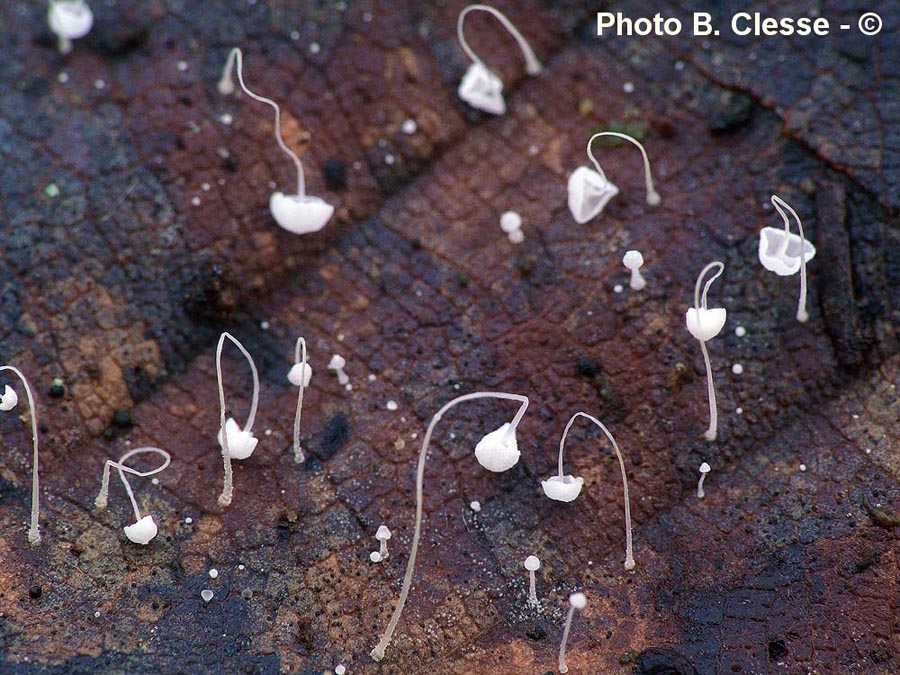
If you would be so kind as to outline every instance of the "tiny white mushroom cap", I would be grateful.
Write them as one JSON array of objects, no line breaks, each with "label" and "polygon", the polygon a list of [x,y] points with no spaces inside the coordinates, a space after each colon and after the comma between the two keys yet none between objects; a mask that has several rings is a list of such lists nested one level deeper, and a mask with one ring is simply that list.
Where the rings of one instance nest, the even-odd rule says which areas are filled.
[{"label": "tiny white mushroom cap", "polygon": [[587,602],[584,594],[580,592],[575,592],[577,593],[572,593],[569,597],[569,603],[572,608],[579,610],[583,610],[586,606]]},{"label": "tiny white mushroom cap", "polygon": [[4,388],[4,392],[0,397],[0,411],[10,411],[18,404],[18,396],[14,389],[7,384]]},{"label": "tiny white mushroom cap", "polygon": [[628,250],[623,257],[623,265],[630,270],[635,270],[641,268],[644,263],[643,255],[637,250]]},{"label": "tiny white mushroom cap", "polygon": [[726,321],[727,313],[725,308],[702,308],[690,307],[686,313],[686,322],[687,328],[692,335],[700,341],[705,342],[717,336],[721,331]]},{"label": "tiny white mushroom cap", "polygon": [[458,87],[458,94],[461,99],[473,107],[495,115],[503,115],[506,111],[506,105],[502,94],[503,84],[499,77],[481,63],[472,63],[467,70]]},{"label": "tiny white mushroom cap", "polygon": [[299,386],[308,387],[310,383],[312,375],[312,370],[309,364],[298,363],[296,363],[290,369],[287,376],[289,382],[295,386]]},{"label": "tiny white mushroom cap", "polygon": [[788,276],[796,274],[801,268],[801,241],[805,262],[812,260],[816,254],[816,249],[812,243],[796,234],[792,233],[786,233],[783,228],[765,227],[760,231],[759,259],[764,268],[775,273],[780,276]]},{"label": "tiny white mushroom cap", "polygon": [[319,231],[327,224],[334,211],[334,207],[320,198],[312,195],[286,195],[280,192],[274,192],[270,198],[270,211],[279,226],[295,234],[305,234]]},{"label": "tiny white mushroom cap", "polygon": [[564,502],[570,502],[576,499],[579,495],[583,486],[583,478],[570,475],[561,476],[555,475],[545,480],[541,481],[542,488],[546,496],[553,500]]},{"label": "tiny white mushroom cap", "polygon": [[[259,440],[250,432],[242,430],[233,418],[228,418],[226,422],[224,432],[227,436],[227,453],[230,458],[240,460],[245,459],[251,456]],[[219,431],[218,438],[219,443],[225,450],[224,440],[222,430]]]},{"label": "tiny white mushroom cap", "polygon": [[334,354],[328,364],[328,369],[333,370],[340,370],[344,368],[346,364],[346,360],[342,356]]},{"label": "tiny white mushroom cap", "polygon": [[524,561],[524,565],[525,569],[531,572],[535,571],[539,569],[541,565],[540,561],[537,557],[533,555],[529,555]]},{"label": "tiny white mushroom cap", "polygon": [[711,471],[711,467],[710,466],[707,462],[703,462],[699,467],[699,471],[703,474],[709,473]]},{"label": "tiny white mushroom cap", "polygon": [[568,204],[571,214],[577,223],[584,224],[603,211],[606,205],[619,191],[617,186],[596,171],[586,166],[580,166],[569,177],[567,188]]},{"label": "tiny white mushroom cap", "polygon": [[50,28],[58,37],[71,40],[83,37],[90,31],[93,23],[93,16],[89,6],[82,0],[51,0],[48,15],[48,23]]},{"label": "tiny white mushroom cap", "polygon": [[483,467],[493,472],[502,472],[508,470],[518,462],[520,455],[517,445],[517,440],[514,431],[506,441],[505,437],[510,424],[505,422],[501,427],[483,437],[476,446],[475,451],[476,458]]},{"label": "tiny white mushroom cap", "polygon": [[376,563],[380,562],[382,559],[381,555],[379,551],[373,551],[369,553],[369,558],[371,562]]},{"label": "tiny white mushroom cap", "polygon": [[500,218],[500,226],[502,231],[508,234],[518,231],[522,225],[522,219],[520,215],[513,211],[505,211]]},{"label": "tiny white mushroom cap", "polygon": [[149,543],[158,533],[158,528],[151,515],[146,515],[136,522],[123,528],[127,538],[134,543],[145,545]]},{"label": "tiny white mushroom cap", "polygon": [[385,525],[381,525],[377,530],[375,536],[376,540],[381,541],[386,541],[391,539],[392,534],[389,528]]}]

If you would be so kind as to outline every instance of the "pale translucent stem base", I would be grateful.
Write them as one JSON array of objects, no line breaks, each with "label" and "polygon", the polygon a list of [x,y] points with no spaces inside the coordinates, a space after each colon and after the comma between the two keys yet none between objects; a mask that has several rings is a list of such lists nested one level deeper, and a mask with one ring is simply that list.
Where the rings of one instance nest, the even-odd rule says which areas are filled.
[{"label": "pale translucent stem base", "polygon": [[565,652],[575,609],[575,608],[570,605],[565,624],[560,647],[558,661],[558,669],[560,673],[568,673],[568,668],[565,658]]},{"label": "pale translucent stem base", "polygon": [[710,424],[708,429],[703,436],[708,441],[715,441],[717,436],[717,405],[712,372],[710,360],[705,341],[701,341],[701,349],[704,359],[706,369],[708,390],[708,394],[710,413]]}]

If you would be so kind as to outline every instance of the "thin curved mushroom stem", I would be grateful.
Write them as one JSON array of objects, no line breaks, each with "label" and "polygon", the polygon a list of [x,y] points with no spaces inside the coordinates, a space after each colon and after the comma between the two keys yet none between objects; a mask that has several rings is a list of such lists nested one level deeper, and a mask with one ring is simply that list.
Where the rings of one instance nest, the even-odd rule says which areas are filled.
[{"label": "thin curved mushroom stem", "polygon": [[499,392],[476,392],[455,398],[446,404],[434,415],[427,428],[422,444],[418,460],[416,483],[416,506],[415,525],[412,544],[400,595],[387,628],[374,649],[369,654],[376,661],[382,660],[398,623],[410,591],[421,532],[423,505],[423,487],[425,463],[430,442],[434,429],[445,413],[459,403],[486,398],[491,398],[522,402],[504,437],[505,443],[514,432],[530,403],[526,396]]},{"label": "thin curved mushroom stem", "polygon": [[564,475],[563,464],[563,457],[566,439],[570,429],[579,417],[585,418],[599,427],[609,440],[614,450],[621,470],[623,488],[626,540],[626,555],[624,564],[625,570],[632,570],[635,566],[633,551],[632,530],[629,493],[626,472],[623,459],[619,446],[611,433],[604,424],[594,417],[584,412],[577,412],[571,417],[566,426],[560,441],[558,464],[560,478]]},{"label": "thin curved mushroom stem", "polygon": [[32,428],[33,454],[31,516],[28,537],[29,543],[33,545],[40,543],[41,539],[39,524],[39,514],[40,510],[39,497],[40,492],[39,473],[39,445],[35,403],[31,388],[21,371],[13,366],[5,365],[0,367],[0,372],[7,371],[12,372],[21,382],[25,390],[29,406],[30,419]]},{"label": "thin curved mushroom stem", "polygon": [[800,293],[796,317],[798,321],[805,323],[809,318],[806,306],[807,290],[806,257],[804,249],[805,239],[801,221],[795,210],[777,195],[771,195],[771,202],[783,219],[785,235],[778,254],[782,256],[787,252],[789,230],[789,219],[785,210],[790,212],[797,224],[800,235]]},{"label": "thin curved mushroom stem", "polygon": [[639,149],[643,158],[646,193],[646,198],[647,204],[653,206],[658,205],[661,201],[661,197],[655,189],[649,159],[644,147],[639,141],[629,135],[617,132],[607,131],[594,134],[589,140],[587,144],[587,154],[599,174],[606,180],[606,175],[598,161],[592,153],[592,144],[597,138],[610,136],[629,141]]},{"label": "thin curved mushroom stem", "polygon": [[[724,273],[724,263],[715,260],[704,267],[697,279],[695,286],[694,301],[697,308],[707,309],[707,296],[712,283]],[[706,341],[701,340],[700,343],[706,369],[709,405],[710,411],[710,424],[708,429],[704,434],[705,440],[714,441],[717,436],[717,404],[710,359],[706,345]],[[701,296],[700,287],[704,278],[713,267],[718,267],[718,272],[705,282]]]},{"label": "thin curved mushroom stem", "polygon": [[538,75],[542,70],[542,65],[534,53],[530,45],[524,37],[506,16],[501,12],[493,7],[482,4],[472,4],[464,8],[459,15],[457,25],[457,36],[463,50],[470,60],[487,69],[482,61],[469,46],[464,35],[464,21],[467,14],[473,11],[484,11],[498,19],[506,30],[516,39],[526,61],[526,72],[531,75]]},{"label": "thin curved mushroom stem", "polygon": [[259,378],[257,369],[251,355],[237,339],[227,332],[223,332],[220,336],[217,347],[216,356],[216,367],[220,408],[220,427],[223,447],[222,452],[224,464],[224,479],[223,490],[218,499],[219,506],[230,506],[233,495],[233,473],[231,463],[231,458],[228,451],[228,436],[225,431],[226,419],[226,412],[221,363],[221,357],[225,339],[230,340],[239,350],[248,361],[252,373],[253,383],[253,391],[249,415],[243,431],[248,432],[252,431],[258,406],[259,392]]},{"label": "thin curved mushroom stem", "polygon": [[[109,460],[105,461],[100,491],[95,500],[95,507],[101,509],[106,508],[108,503],[109,481],[111,468],[116,468],[130,500],[135,515],[136,521],[140,521],[142,517],[132,489],[125,475],[127,473],[140,477],[148,477],[164,471],[171,464],[171,456],[167,451],[154,447],[140,447],[127,452],[117,461]],[[152,470],[141,472],[126,465],[125,461],[138,454],[157,454],[164,458],[163,464]]]},{"label": "thin curved mushroom stem", "polygon": [[296,343],[294,361],[302,364],[301,375],[301,383],[299,388],[298,399],[295,415],[293,430],[293,450],[295,463],[303,463],[305,460],[305,455],[299,441],[302,405],[305,386],[305,380],[307,365],[307,352],[305,338],[299,337]]},{"label": "thin curved mushroom stem", "polygon": [[290,157],[296,167],[298,176],[297,183],[297,195],[305,197],[305,183],[303,166],[298,156],[288,148],[283,139],[281,132],[281,117],[280,108],[276,102],[268,98],[256,94],[247,88],[242,77],[242,51],[236,47],[229,52],[222,76],[217,86],[220,93],[225,94],[231,93],[234,89],[231,73],[236,63],[237,79],[243,91],[254,100],[264,103],[272,107],[275,113],[274,135],[277,143],[281,150]]}]

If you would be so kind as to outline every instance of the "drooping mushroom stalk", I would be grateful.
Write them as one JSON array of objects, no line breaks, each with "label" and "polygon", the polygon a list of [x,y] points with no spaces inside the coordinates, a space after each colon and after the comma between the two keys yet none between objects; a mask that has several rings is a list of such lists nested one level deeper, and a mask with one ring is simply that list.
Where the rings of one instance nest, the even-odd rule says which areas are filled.
[{"label": "drooping mushroom stalk", "polygon": [[589,140],[587,146],[587,154],[589,158],[602,178],[608,180],[601,166],[595,157],[592,152],[592,145],[595,139],[607,136],[613,136],[628,141],[637,146],[641,153],[643,159],[644,167],[647,204],[653,206],[657,205],[661,202],[661,198],[655,189],[648,156],[644,147],[639,141],[629,135],[617,132],[610,131],[595,133]]},{"label": "drooping mushroom stalk", "polygon": [[622,475],[626,538],[626,555],[624,564],[625,570],[632,570],[635,566],[633,554],[632,530],[629,493],[626,472],[622,455],[616,441],[605,425],[596,418],[583,412],[577,412],[571,418],[565,428],[560,443],[558,463],[559,477],[564,477],[563,455],[568,432],[578,417],[583,417],[599,427],[609,440],[615,452]]},{"label": "drooping mushroom stalk", "polygon": [[246,87],[242,75],[242,52],[240,48],[233,48],[228,55],[222,76],[217,86],[219,92],[224,95],[230,94],[235,90],[231,74],[235,64],[239,84],[243,91],[253,99],[271,106],[275,112],[274,134],[277,143],[281,150],[290,157],[296,167],[298,176],[297,183],[297,195],[305,197],[305,186],[303,166],[299,158],[284,142],[281,132],[280,109],[276,102],[268,98],[255,94]]},{"label": "drooping mushroom stalk", "polygon": [[399,598],[387,628],[370,655],[376,661],[382,660],[398,623],[410,591],[421,532],[423,505],[423,490],[425,463],[432,435],[437,424],[448,411],[459,403],[486,398],[491,398],[522,402],[520,407],[504,435],[503,441],[507,442],[514,433],[530,402],[526,396],[499,392],[476,392],[455,398],[446,404],[434,415],[427,428],[419,454],[416,478],[416,502],[415,525],[411,549]]},{"label": "drooping mushroom stalk", "polygon": [[[111,468],[117,468],[122,484],[125,488],[134,512],[136,521],[140,521],[142,516],[132,489],[125,473],[140,477],[148,477],[159,473],[166,469],[171,463],[171,456],[167,451],[154,447],[141,447],[129,451],[122,455],[118,461],[108,460],[105,463],[102,478],[100,491],[95,499],[96,508],[103,509],[107,507],[110,475]],[[125,464],[126,460],[136,455],[150,453],[160,455],[164,460],[160,466],[148,471],[141,472]]]},{"label": "drooping mushroom stalk", "polygon": [[32,545],[40,543],[41,538],[39,524],[39,512],[40,508],[39,501],[40,486],[39,479],[39,445],[35,403],[32,391],[26,379],[20,370],[13,366],[5,365],[0,367],[0,371],[10,371],[20,380],[25,390],[29,406],[30,419],[32,430],[33,451],[31,515],[28,539]]},{"label": "drooping mushroom stalk", "polygon": [[293,450],[295,463],[303,463],[305,460],[305,456],[300,444],[299,438],[303,397],[306,386],[307,356],[305,338],[299,337],[295,346],[295,362],[301,363],[301,380],[299,388],[298,399],[295,415],[293,430]]},{"label": "drooping mushroom stalk", "polygon": [[789,220],[785,210],[790,212],[797,224],[800,235],[800,293],[796,317],[799,322],[806,322],[809,317],[806,306],[807,288],[806,263],[806,257],[804,249],[805,239],[801,221],[795,210],[777,195],[771,195],[771,202],[783,219],[785,235],[777,253],[781,257],[785,257],[790,237]]},{"label": "drooping mushroom stalk", "polygon": [[533,75],[539,74],[542,70],[542,66],[526,39],[503,13],[493,7],[482,4],[473,4],[464,8],[459,15],[457,25],[457,34],[461,47],[472,62],[479,64],[482,68],[486,68],[485,64],[469,46],[464,35],[464,23],[466,15],[473,11],[484,11],[498,19],[503,26],[516,40],[526,61],[526,70],[528,74]]},{"label": "drooping mushroom stalk", "polygon": [[257,410],[259,395],[259,378],[255,364],[250,354],[239,341],[227,332],[223,332],[220,336],[217,347],[216,356],[216,367],[220,408],[220,434],[222,441],[222,452],[224,464],[224,479],[223,490],[218,499],[218,503],[222,506],[227,506],[231,504],[233,493],[233,475],[228,445],[229,441],[226,431],[226,412],[221,363],[221,357],[225,339],[230,340],[239,350],[248,361],[252,373],[253,383],[253,391],[250,410],[247,421],[242,431],[247,434],[251,433]]}]

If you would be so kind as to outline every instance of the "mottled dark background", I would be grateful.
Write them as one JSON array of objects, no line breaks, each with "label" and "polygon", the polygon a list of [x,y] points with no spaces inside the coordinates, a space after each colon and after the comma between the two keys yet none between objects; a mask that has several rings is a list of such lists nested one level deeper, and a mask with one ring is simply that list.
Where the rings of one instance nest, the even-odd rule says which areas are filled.
[{"label": "mottled dark background", "polygon": [[[455,40],[455,19],[464,2],[94,0],[95,28],[65,59],[57,54],[41,2],[0,2],[0,360],[22,367],[37,390],[42,436],[42,545],[26,542],[30,481],[29,437],[20,415],[0,416],[0,672],[323,672],[343,662],[351,673],[554,673],[566,596],[582,587],[590,602],[573,627],[568,655],[572,673],[894,673],[900,671],[900,417],[897,319],[900,315],[900,58],[897,2],[674,2],[667,11],[688,21],[692,10],[710,10],[720,21],[740,10],[798,16],[816,12],[837,24],[877,10],[886,24],[878,37],[840,32],[821,38],[596,38],[594,13],[602,8],[648,16],[646,3],[499,2],[547,65],[540,77],[527,78],[515,43],[481,15],[467,23],[471,44],[504,80],[509,112],[498,119],[465,107],[454,90],[468,63]],[[410,601],[387,659],[377,665],[368,658],[397,598],[412,531],[415,456],[430,414],[456,394],[490,388],[529,394],[533,402],[519,432],[521,464],[505,474],[487,475],[471,457],[474,442],[513,413],[498,402],[459,407],[441,423],[426,474],[425,536]],[[221,481],[213,349],[222,329],[239,336],[257,359],[263,384],[256,454],[236,466],[234,505],[225,511],[215,504]],[[243,47],[248,85],[282,103],[286,142],[303,153],[308,189],[338,206],[332,222],[320,233],[299,238],[277,228],[267,211],[268,194],[293,185],[293,167],[273,144],[271,110],[240,95],[222,98],[214,88],[229,47]],[[579,227],[566,209],[565,183],[592,131],[627,130],[647,144],[663,204],[647,208],[635,149],[606,145],[597,152],[621,193],[600,217]],[[637,569],[624,573],[621,487],[612,454],[595,431],[577,428],[567,465],[587,480],[583,496],[569,506],[544,500],[537,481],[553,471],[556,443],[568,416],[581,408],[607,421],[623,450],[632,490]],[[135,479],[138,500],[160,525],[160,536],[146,548],[127,543],[120,528],[132,517],[122,487],[114,482],[108,512],[92,509],[103,463],[130,445],[159,444],[174,456],[158,485]],[[775,191],[796,207],[819,254],[810,265],[810,322],[794,321],[798,280],[767,274],[755,260],[759,228],[781,223],[767,202]],[[719,389],[721,434],[714,445],[698,440],[707,417],[703,359],[682,322],[697,272],[715,258],[727,266],[710,299],[728,308],[730,322],[709,348]],[[299,469],[289,457],[295,391],[285,379],[297,335],[306,336],[316,375],[306,397],[302,438],[311,458]],[[620,256],[630,247],[643,251],[649,286],[640,294],[629,291]],[[236,415],[246,410],[246,366],[228,354],[225,377]],[[539,554],[541,610],[527,609],[523,558]],[[526,241],[513,247],[497,226],[507,208],[523,214]],[[389,563],[369,563],[380,523],[394,529]],[[325,367],[332,353],[344,354],[354,390],[344,391]],[[698,464],[712,464],[704,501],[694,498]],[[62,398],[49,396],[56,376],[65,383]]]}]

